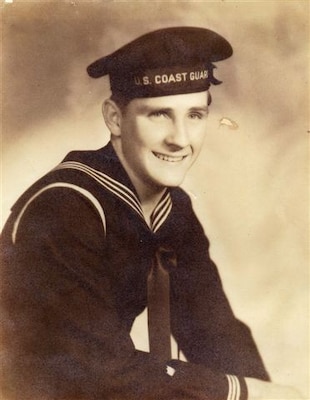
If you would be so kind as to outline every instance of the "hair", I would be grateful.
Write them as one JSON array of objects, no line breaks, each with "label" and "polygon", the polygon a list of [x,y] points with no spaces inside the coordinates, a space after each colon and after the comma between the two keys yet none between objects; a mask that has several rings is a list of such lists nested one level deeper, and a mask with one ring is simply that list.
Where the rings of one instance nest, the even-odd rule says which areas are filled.
[{"label": "hair", "polygon": [[[110,95],[110,100],[114,101],[121,111],[123,113],[125,113],[128,105],[134,98],[127,96],[119,92],[113,92],[111,96]],[[207,93],[207,101],[208,107],[212,102],[212,97],[209,91]]]},{"label": "hair", "polygon": [[116,104],[120,109],[123,112],[121,113],[125,112],[126,108],[130,102],[131,101],[134,99],[130,97],[125,95],[118,92],[113,92],[111,96],[110,95],[110,100],[111,100],[116,103]]},{"label": "hair", "polygon": [[207,96],[207,102],[208,106],[211,105],[212,101],[212,97],[210,92],[208,90],[207,94],[208,98]]}]

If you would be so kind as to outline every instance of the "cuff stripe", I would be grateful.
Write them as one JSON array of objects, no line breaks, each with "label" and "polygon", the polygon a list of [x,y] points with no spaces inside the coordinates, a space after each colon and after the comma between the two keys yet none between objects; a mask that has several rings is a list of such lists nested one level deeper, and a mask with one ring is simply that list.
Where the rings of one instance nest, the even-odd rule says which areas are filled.
[{"label": "cuff stripe", "polygon": [[240,387],[240,383],[238,379],[235,375],[226,375],[226,376],[228,380],[228,393],[227,400],[240,400],[240,396],[241,392]]}]

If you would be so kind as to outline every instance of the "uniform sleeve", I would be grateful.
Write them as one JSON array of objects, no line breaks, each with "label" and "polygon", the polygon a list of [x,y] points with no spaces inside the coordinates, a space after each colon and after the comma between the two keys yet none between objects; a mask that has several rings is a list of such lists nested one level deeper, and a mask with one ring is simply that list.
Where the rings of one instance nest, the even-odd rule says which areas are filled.
[{"label": "uniform sleeve", "polygon": [[215,371],[223,371],[227,376],[252,377],[264,380],[270,380],[249,328],[235,317],[233,312],[224,292],[220,277],[216,266],[210,258],[209,251],[209,244],[201,225],[190,207],[186,223],[187,228],[183,239],[184,245],[180,244],[179,264],[179,270],[173,279],[173,326],[174,334],[181,349],[190,362],[204,365]]},{"label": "uniform sleeve", "polygon": [[136,351],[127,331],[123,326],[113,301],[113,287],[102,266],[107,262],[103,227],[97,211],[88,199],[68,189],[53,189],[42,194],[29,205],[20,222],[14,245],[10,244],[7,228],[3,239],[3,260],[1,292],[2,300],[4,343],[2,356],[5,384],[3,388],[7,400],[98,400],[110,399],[117,400],[172,400],[215,400],[207,392],[211,380],[218,382],[226,400],[227,385],[222,385],[223,375],[209,375],[207,368],[203,379],[192,379],[191,384],[182,377],[182,369],[174,378],[166,374],[165,366],[161,365],[148,354]]}]

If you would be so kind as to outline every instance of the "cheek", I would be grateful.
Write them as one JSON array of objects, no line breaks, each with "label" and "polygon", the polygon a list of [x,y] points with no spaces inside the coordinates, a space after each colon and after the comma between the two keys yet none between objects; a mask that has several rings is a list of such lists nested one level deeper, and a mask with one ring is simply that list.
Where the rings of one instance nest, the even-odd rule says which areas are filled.
[{"label": "cheek", "polygon": [[137,125],[132,123],[122,127],[122,132],[121,139],[123,147],[124,152],[129,153],[131,153],[138,150],[140,146],[141,142],[141,136],[138,127],[136,126]]},{"label": "cheek", "polygon": [[206,136],[206,129],[202,129],[204,130],[199,130],[195,132],[194,133],[192,136],[192,145],[195,150],[199,152],[201,149],[205,140]]},{"label": "cheek", "polygon": [[131,142],[137,144],[141,144],[145,141],[146,135],[148,131],[147,126],[139,121],[133,121],[130,125],[126,126],[126,141],[130,143]]},{"label": "cheek", "polygon": [[135,139],[135,143],[141,147],[141,149],[143,148],[147,149],[152,150],[155,145],[160,141],[161,133],[160,129],[157,127],[155,127],[151,124],[144,123],[139,125],[139,129],[136,132]]}]

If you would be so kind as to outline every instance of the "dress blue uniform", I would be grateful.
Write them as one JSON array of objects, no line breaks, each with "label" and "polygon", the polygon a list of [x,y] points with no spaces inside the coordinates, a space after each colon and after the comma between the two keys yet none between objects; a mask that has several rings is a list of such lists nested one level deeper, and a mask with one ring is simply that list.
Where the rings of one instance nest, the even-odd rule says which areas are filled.
[{"label": "dress blue uniform", "polygon": [[[179,188],[167,189],[153,212],[151,228],[145,222],[137,194],[110,143],[99,151],[71,152],[61,164],[31,187],[16,203],[2,234],[4,266],[1,277],[5,348],[3,359],[6,373],[7,392],[12,394],[12,399],[154,399],[232,399],[233,388],[240,390],[241,398],[246,398],[244,375],[266,380],[268,377],[248,327],[235,318],[223,290],[217,269],[209,256],[207,239],[194,213],[188,195]],[[189,363],[174,360],[169,364],[177,371],[173,377],[166,375],[163,367],[151,354],[136,351],[130,337],[130,331],[134,320],[147,306],[146,280],[154,252],[160,246],[170,247],[176,253],[177,265],[170,273],[171,287],[171,329],[179,346]]]}]

